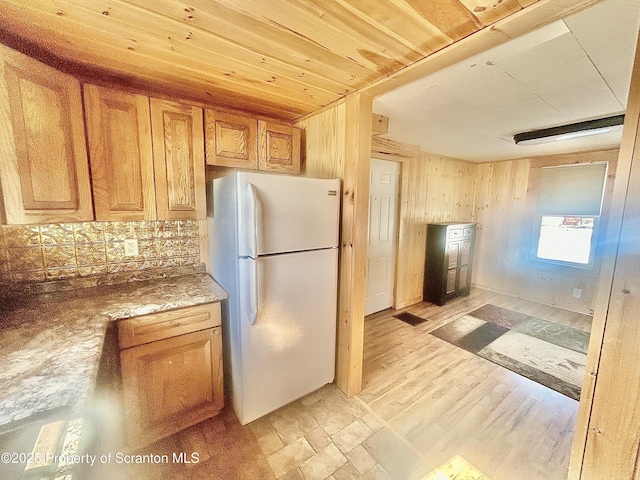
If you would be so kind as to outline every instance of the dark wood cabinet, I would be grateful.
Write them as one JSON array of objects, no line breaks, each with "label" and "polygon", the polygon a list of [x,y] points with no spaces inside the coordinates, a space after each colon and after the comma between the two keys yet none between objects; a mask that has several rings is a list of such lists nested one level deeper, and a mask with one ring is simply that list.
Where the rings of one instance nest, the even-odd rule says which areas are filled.
[{"label": "dark wood cabinet", "polygon": [[426,253],[424,277],[423,299],[441,306],[450,299],[460,295],[468,295],[470,290],[473,255],[476,225],[471,223],[435,223],[427,225]]}]

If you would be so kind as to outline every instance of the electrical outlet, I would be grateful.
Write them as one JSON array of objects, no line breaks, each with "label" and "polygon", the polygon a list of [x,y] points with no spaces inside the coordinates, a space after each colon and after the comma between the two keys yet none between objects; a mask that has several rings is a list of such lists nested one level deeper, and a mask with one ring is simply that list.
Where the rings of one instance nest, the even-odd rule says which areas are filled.
[{"label": "electrical outlet", "polygon": [[125,255],[127,257],[137,256],[138,254],[138,243],[137,239],[125,239],[124,241]]},{"label": "electrical outlet", "polygon": [[581,298],[581,289],[577,288],[573,288],[573,292],[572,296],[575,298]]}]

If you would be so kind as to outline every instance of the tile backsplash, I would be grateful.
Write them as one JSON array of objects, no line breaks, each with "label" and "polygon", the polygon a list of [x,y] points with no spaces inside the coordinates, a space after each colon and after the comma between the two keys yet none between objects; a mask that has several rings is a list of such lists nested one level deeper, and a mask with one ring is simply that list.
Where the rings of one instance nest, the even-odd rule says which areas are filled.
[{"label": "tile backsplash", "polygon": [[[183,221],[97,222],[32,225],[0,226],[0,282],[19,282],[53,280],[94,275],[196,264],[200,262],[198,221]],[[134,256],[125,256],[124,239],[138,239],[138,254]]]}]

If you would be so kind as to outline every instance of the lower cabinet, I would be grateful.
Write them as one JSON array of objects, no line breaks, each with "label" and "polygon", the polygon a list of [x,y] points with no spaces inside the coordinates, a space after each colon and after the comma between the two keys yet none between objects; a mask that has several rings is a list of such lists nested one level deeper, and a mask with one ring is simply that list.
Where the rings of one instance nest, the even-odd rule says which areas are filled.
[{"label": "lower cabinet", "polygon": [[220,303],[215,303],[133,318],[119,322],[119,334],[126,434],[129,448],[139,448],[216,415],[223,406],[222,343],[220,324]]}]

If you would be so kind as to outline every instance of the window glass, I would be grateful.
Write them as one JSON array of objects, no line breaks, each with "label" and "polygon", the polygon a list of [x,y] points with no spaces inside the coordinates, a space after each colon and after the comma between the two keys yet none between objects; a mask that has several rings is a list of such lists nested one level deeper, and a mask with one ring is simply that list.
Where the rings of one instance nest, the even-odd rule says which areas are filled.
[{"label": "window glass", "polygon": [[540,231],[536,256],[541,259],[559,262],[590,266],[593,258],[592,251],[592,242],[596,220],[596,217],[552,216],[540,216]]}]

